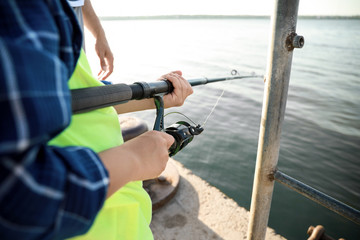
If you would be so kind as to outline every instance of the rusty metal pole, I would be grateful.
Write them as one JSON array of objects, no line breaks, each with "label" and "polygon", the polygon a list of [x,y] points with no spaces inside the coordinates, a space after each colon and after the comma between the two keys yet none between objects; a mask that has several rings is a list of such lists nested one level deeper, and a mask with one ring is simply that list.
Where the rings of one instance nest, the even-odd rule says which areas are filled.
[{"label": "rusty metal pole", "polygon": [[274,12],[271,19],[271,33],[268,56],[267,70],[260,129],[256,165],[250,213],[250,220],[248,228],[247,239],[256,240],[265,239],[274,185],[274,179],[273,174],[277,166],[279,152],[281,128],[284,117],[287,98],[293,51],[295,47],[301,48],[304,43],[303,37],[296,34],[296,26],[299,0],[276,0]]}]

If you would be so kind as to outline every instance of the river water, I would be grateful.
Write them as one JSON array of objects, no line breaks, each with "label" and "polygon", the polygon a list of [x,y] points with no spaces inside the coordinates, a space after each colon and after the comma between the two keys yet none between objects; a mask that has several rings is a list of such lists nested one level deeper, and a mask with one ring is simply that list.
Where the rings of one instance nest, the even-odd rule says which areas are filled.
[{"label": "river water", "polygon": [[[297,32],[305,37],[305,47],[294,51],[286,112],[281,139],[281,146],[278,166],[281,171],[360,210],[360,20],[312,19],[299,19],[297,25]],[[187,79],[202,77],[222,77],[229,76],[232,69],[236,69],[240,74],[265,74],[270,28],[270,20],[265,18],[246,19],[173,19],[151,20],[106,20],[103,24],[115,57],[115,71],[109,80],[115,83],[132,83],[138,81],[154,81],[162,74],[175,70],[181,70]],[[213,114],[209,118],[203,133],[174,158],[198,175],[219,189],[248,210],[250,206],[264,87],[263,78],[240,80],[195,87],[193,94],[182,107],[165,111],[180,111],[196,122],[202,123],[224,88],[225,92]],[[276,182],[269,221],[269,226],[288,239],[307,239],[306,230],[311,225],[324,225],[327,233],[335,238],[360,239],[360,227],[285,187]],[[153,110],[132,114],[145,120],[151,129],[155,116]],[[87,51],[95,73],[99,68],[92,49],[92,39],[87,37]],[[179,120],[185,120],[181,115],[173,114],[165,118],[166,127]]]}]

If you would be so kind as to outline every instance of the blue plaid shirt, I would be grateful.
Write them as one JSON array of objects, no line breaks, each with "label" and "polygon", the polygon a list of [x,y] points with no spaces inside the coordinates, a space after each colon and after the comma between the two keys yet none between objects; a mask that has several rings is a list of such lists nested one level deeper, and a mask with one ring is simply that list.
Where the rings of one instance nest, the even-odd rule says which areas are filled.
[{"label": "blue plaid shirt", "polygon": [[74,14],[66,1],[54,0],[43,1],[35,0],[0,0],[0,108],[1,112],[0,131],[0,239],[61,239],[84,233],[88,230],[105,199],[108,183],[108,174],[97,154],[88,148],[78,147],[67,147],[63,148],[48,146],[47,142],[65,128],[70,122],[71,114],[70,93],[67,83],[75,67],[80,50],[82,39]]}]

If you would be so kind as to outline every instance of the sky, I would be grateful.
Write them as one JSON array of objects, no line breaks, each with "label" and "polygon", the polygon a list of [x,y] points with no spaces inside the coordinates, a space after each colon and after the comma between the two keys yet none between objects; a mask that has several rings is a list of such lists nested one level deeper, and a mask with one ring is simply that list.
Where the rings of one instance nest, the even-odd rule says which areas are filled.
[{"label": "sky", "polygon": [[[274,0],[92,0],[92,4],[96,12],[100,16],[136,16],[159,15],[240,15],[272,15]],[[299,15],[314,15],[318,16],[329,15],[344,15],[342,16],[360,15],[360,0],[300,0],[299,9]]]}]

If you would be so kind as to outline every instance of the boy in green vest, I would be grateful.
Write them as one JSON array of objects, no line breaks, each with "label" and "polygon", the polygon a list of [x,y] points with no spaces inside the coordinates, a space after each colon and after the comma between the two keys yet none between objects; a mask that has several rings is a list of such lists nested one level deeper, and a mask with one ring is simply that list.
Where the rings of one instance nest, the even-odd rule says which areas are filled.
[{"label": "boy in green vest", "polygon": [[[174,140],[170,135],[161,132],[151,131],[125,143],[123,141],[117,114],[155,108],[152,98],[138,101],[133,101],[113,107],[104,108],[85,113],[73,115],[70,126],[58,136],[49,144],[63,147],[68,146],[81,146],[88,147],[98,153],[109,174],[110,181],[106,200],[104,205],[87,234],[72,239],[101,239],[112,240],[119,239],[140,240],[153,239],[152,233],[149,227],[151,219],[151,201],[147,193],[142,187],[142,180],[156,178],[164,169],[168,159],[168,150]],[[192,93],[192,89],[188,82],[182,78],[180,70],[161,76],[172,82],[174,89],[172,93],[164,96],[165,107],[179,106],[183,104],[185,98]],[[91,75],[91,71],[84,52],[82,52],[72,77],[69,82],[69,89],[103,85]]]}]

